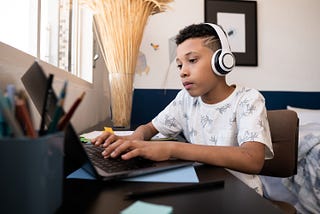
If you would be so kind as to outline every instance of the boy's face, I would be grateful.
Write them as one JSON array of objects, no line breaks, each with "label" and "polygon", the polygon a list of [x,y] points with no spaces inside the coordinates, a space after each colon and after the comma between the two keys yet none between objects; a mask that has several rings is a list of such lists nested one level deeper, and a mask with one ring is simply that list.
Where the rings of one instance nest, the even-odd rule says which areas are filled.
[{"label": "boy's face", "polygon": [[180,72],[180,77],[182,81],[183,86],[189,93],[192,97],[200,96],[204,98],[207,96],[213,95],[215,93],[215,89],[224,78],[219,77],[213,73],[211,65],[211,59],[213,55],[213,51],[207,47],[203,46],[204,38],[193,38],[186,40],[177,47],[177,56],[176,61],[178,68]]}]

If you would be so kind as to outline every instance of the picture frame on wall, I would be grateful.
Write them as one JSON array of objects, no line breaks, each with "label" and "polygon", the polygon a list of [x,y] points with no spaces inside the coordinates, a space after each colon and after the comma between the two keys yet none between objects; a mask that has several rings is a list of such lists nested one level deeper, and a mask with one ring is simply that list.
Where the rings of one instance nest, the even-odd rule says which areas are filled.
[{"label": "picture frame on wall", "polygon": [[205,0],[205,22],[214,23],[222,26],[228,36],[230,46],[231,50],[234,54],[236,59],[236,66],[258,66],[257,41],[257,5],[256,1],[241,1]]}]

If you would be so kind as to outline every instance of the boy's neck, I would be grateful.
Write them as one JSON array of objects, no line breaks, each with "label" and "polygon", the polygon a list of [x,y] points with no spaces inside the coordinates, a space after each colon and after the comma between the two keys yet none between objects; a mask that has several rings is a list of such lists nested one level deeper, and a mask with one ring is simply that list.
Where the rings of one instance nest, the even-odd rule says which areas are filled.
[{"label": "boy's neck", "polygon": [[235,85],[230,85],[225,84],[218,86],[213,93],[207,94],[208,95],[201,96],[201,98],[204,103],[211,104],[215,104],[220,102],[224,100],[232,94],[236,87]]}]

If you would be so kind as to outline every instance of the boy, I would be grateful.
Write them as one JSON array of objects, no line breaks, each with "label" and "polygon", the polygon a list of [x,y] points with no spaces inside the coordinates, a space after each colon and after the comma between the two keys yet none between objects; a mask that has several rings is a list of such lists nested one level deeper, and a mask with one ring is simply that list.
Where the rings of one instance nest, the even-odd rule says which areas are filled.
[{"label": "boy", "polygon": [[[242,181],[262,195],[262,185],[257,175],[263,166],[265,158],[272,158],[273,154],[269,126],[267,119],[264,99],[260,93],[256,90],[240,86],[230,85],[226,83],[225,75],[231,71],[234,65],[234,58],[230,50],[226,35],[218,25],[205,23],[203,24],[191,25],[181,30],[176,38],[177,50],[176,62],[184,89],[180,91],[172,102],[149,123],[138,127],[131,136],[121,137],[105,132],[91,142],[97,146],[102,144],[105,148],[102,154],[105,157],[116,157],[120,155],[122,159],[129,159],[138,156],[157,161],[166,160],[172,158],[184,159],[227,168]],[[174,136],[183,133],[188,143],[169,141],[164,142],[148,141],[159,132],[167,136]]]}]

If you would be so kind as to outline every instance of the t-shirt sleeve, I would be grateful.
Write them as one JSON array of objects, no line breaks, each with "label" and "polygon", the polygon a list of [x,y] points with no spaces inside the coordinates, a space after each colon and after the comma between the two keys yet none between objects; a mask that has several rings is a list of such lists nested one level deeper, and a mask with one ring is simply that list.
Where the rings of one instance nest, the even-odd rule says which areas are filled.
[{"label": "t-shirt sleeve", "polygon": [[259,142],[265,144],[266,149],[265,150],[265,158],[268,159],[273,158],[273,152],[270,131],[269,125],[267,117],[267,112],[265,106],[265,100],[263,96],[256,90],[252,90],[252,92],[247,94],[240,100],[237,111],[237,115],[238,135],[238,140],[239,144],[250,141],[254,141]]},{"label": "t-shirt sleeve", "polygon": [[172,102],[168,104],[168,106],[157,115],[152,121],[152,123],[157,130],[162,134],[166,136],[174,137],[178,135],[181,132],[182,128],[181,122],[182,122],[181,118],[183,117],[183,104],[182,106],[183,96],[182,91],[180,91]]}]

